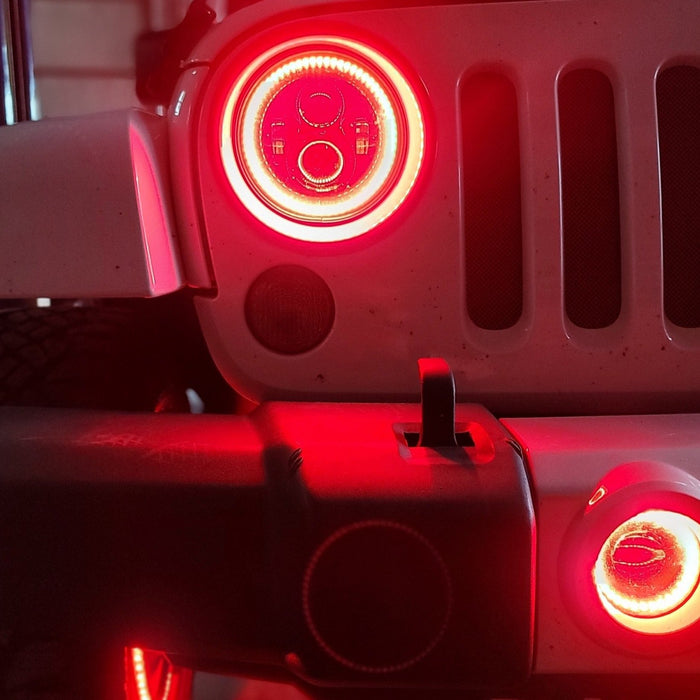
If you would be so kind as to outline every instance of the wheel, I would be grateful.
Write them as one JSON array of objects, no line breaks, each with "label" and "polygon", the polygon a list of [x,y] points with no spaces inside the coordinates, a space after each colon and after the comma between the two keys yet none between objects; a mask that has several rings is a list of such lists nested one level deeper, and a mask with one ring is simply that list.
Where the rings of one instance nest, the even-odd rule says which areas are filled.
[{"label": "wheel", "polygon": [[194,390],[202,399],[206,410],[212,412],[229,412],[235,409],[237,397],[218,374],[206,350],[189,299],[175,296],[171,298],[81,306],[63,304],[44,308],[0,309],[0,405],[40,406],[139,411],[191,411],[187,391]]}]

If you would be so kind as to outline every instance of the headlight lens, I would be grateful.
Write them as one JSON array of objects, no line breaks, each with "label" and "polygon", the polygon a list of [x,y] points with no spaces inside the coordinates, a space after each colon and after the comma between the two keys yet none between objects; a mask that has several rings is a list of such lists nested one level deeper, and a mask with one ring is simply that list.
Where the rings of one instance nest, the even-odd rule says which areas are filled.
[{"label": "headlight lens", "polygon": [[371,48],[345,39],[313,37],[279,46],[252,63],[235,82],[226,102],[221,129],[221,151],[225,170],[236,195],[257,218],[280,233],[307,241],[336,241],[359,236],[382,222],[402,203],[415,183],[424,155],[424,125],[418,102],[405,77],[386,59]]}]

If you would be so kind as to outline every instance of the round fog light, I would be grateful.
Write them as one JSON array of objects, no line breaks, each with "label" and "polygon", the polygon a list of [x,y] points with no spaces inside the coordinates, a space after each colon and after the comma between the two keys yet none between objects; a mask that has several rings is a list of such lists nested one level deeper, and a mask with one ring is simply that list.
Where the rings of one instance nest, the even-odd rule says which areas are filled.
[{"label": "round fog light", "polygon": [[604,608],[618,623],[632,630],[651,634],[672,632],[688,626],[700,617],[700,596],[697,591],[700,580],[700,525],[689,517],[675,512],[660,510],[647,510],[624,522],[612,532],[601,548],[592,572],[596,592]]}]

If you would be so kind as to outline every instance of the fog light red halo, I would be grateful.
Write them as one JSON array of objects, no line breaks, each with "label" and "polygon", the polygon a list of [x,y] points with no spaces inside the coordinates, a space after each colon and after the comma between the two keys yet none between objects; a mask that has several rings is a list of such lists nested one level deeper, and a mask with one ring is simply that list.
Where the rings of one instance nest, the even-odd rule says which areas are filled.
[{"label": "fog light red halo", "polygon": [[226,99],[221,125],[220,142],[222,162],[232,189],[249,211],[264,224],[284,235],[301,240],[320,242],[340,241],[362,235],[391,215],[403,202],[414,185],[424,156],[424,123],[416,96],[401,72],[379,52],[358,42],[335,37],[309,37],[281,44],[257,57],[238,77]]},{"label": "fog light red halo", "polygon": [[700,619],[700,525],[690,517],[676,512],[661,510],[647,510],[629,519],[616,528],[601,547],[592,572],[596,592],[604,608],[613,619],[626,628],[646,634],[661,634],[680,630]]}]

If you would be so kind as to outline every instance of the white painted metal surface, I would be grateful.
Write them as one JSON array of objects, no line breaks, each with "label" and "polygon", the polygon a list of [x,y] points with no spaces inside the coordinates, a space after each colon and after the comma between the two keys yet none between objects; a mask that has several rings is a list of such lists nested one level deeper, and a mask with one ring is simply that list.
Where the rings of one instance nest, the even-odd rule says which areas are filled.
[{"label": "white painted metal surface", "polygon": [[28,122],[0,129],[0,152],[2,156],[0,179],[0,298],[70,298],[155,296],[174,291],[183,285],[175,246],[168,179],[165,123],[162,119],[135,111],[123,111],[80,117]]}]

